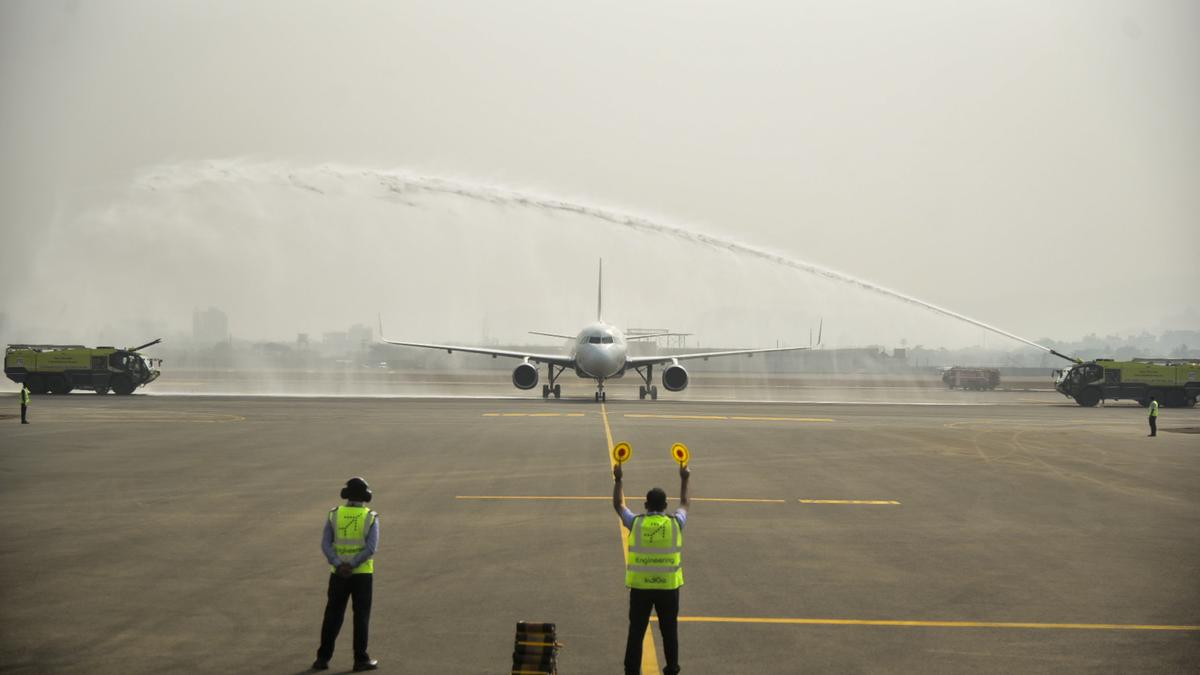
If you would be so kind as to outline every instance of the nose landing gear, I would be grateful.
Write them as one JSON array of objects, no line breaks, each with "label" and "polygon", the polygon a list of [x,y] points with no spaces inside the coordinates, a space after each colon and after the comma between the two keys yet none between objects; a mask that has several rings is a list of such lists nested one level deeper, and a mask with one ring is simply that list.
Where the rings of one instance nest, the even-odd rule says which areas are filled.
[{"label": "nose landing gear", "polygon": [[604,391],[604,387],[603,380],[597,380],[598,385],[598,389],[595,395],[595,402],[602,402],[606,401],[606,394]]}]

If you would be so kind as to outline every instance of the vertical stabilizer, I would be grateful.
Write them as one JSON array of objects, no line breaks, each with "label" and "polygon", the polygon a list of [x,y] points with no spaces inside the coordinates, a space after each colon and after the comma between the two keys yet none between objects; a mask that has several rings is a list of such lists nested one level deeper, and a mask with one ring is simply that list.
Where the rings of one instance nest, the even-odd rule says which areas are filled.
[{"label": "vertical stabilizer", "polygon": [[597,310],[597,320],[598,322],[602,321],[602,257],[599,261],[598,289]]}]

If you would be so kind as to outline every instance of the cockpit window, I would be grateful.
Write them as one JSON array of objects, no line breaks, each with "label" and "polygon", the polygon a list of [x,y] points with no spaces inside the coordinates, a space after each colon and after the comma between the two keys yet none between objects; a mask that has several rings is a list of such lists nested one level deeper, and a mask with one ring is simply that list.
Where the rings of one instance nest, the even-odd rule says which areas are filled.
[{"label": "cockpit window", "polygon": [[602,338],[599,336],[592,336],[588,338],[589,343],[595,344],[599,344],[602,342]]},{"label": "cockpit window", "polygon": [[606,344],[610,344],[613,343],[613,337],[609,336],[605,336],[602,338],[602,342]]}]

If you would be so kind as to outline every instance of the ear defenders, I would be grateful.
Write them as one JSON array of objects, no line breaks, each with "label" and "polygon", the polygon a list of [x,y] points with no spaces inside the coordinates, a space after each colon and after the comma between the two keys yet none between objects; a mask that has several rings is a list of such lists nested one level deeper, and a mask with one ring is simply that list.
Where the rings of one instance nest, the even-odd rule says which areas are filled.
[{"label": "ear defenders", "polygon": [[352,501],[370,502],[373,496],[368,484],[363,478],[355,476],[348,480],[346,484],[342,489],[340,493],[341,498]]}]

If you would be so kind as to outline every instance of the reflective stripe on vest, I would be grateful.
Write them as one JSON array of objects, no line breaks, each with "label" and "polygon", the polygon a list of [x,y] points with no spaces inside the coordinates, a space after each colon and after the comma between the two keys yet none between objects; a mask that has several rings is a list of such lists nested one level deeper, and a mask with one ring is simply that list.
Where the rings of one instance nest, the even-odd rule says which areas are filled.
[{"label": "reflective stripe on vest", "polygon": [[1152,417],[1156,417],[1159,416],[1159,403],[1155,400],[1151,402],[1149,415]]},{"label": "reflective stripe on vest", "polygon": [[630,588],[673,590],[683,585],[682,558],[683,541],[682,528],[674,516],[657,514],[636,516],[628,536],[628,552],[626,575],[626,586]]},{"label": "reflective stripe on vest", "polygon": [[[365,547],[367,536],[374,523],[377,514],[366,507],[349,506],[343,505],[330,510],[328,517],[334,533],[333,541],[335,553],[342,562],[351,563]],[[352,574],[373,574],[373,556],[353,569]]]},{"label": "reflective stripe on vest", "polygon": [[22,405],[28,405],[30,401],[30,391],[27,387],[23,386],[20,393],[20,400]]}]

